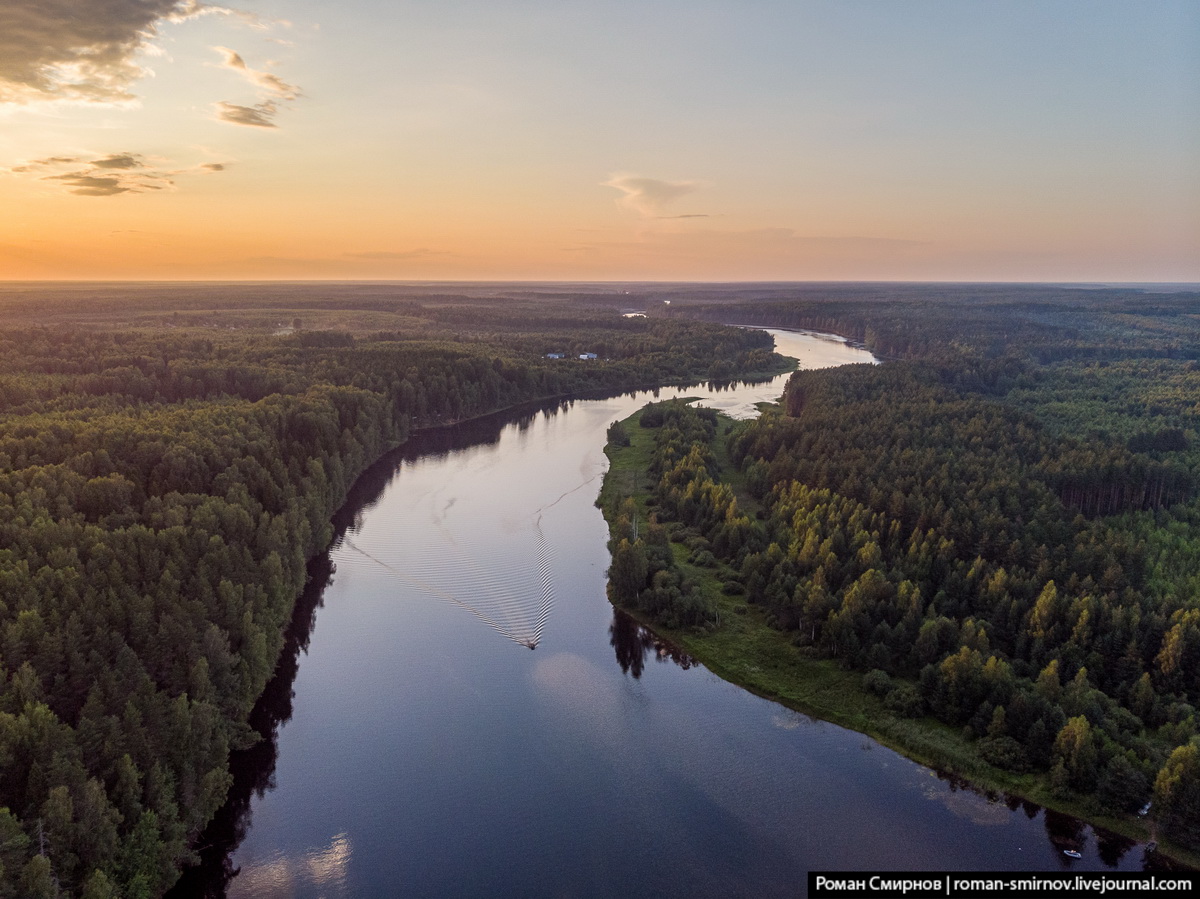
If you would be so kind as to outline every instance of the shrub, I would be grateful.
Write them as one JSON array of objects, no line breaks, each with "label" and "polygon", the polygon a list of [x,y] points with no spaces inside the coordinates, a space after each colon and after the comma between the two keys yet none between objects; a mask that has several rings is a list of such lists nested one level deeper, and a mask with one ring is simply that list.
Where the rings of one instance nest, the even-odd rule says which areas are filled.
[{"label": "shrub", "polygon": [[1022,774],[1030,769],[1030,763],[1028,757],[1020,743],[1006,735],[983,737],[977,744],[977,749],[980,755],[984,760],[997,767]]},{"label": "shrub", "polygon": [[631,445],[630,437],[621,422],[615,421],[610,424],[607,430],[607,442],[613,446],[622,447],[627,447]]},{"label": "shrub", "polygon": [[863,688],[874,695],[882,697],[887,695],[893,688],[893,683],[891,677],[885,672],[879,669],[873,669],[863,676],[862,683]]},{"label": "shrub", "polygon": [[902,683],[895,686],[884,698],[884,707],[908,718],[918,718],[925,714],[925,703],[918,689],[912,684]]}]

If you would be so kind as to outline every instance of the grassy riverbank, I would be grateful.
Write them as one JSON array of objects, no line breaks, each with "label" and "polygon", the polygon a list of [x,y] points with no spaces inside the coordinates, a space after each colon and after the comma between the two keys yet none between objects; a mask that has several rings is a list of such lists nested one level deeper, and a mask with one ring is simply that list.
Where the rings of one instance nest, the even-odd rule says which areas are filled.
[{"label": "grassy riverbank", "polygon": [[[1155,838],[1151,822],[1134,817],[1115,818],[1099,812],[1090,798],[1052,793],[1048,775],[1037,773],[1014,774],[987,763],[963,731],[929,717],[909,718],[887,709],[882,699],[865,688],[863,674],[794,644],[794,634],[771,627],[764,607],[749,603],[744,595],[729,595],[728,586],[738,573],[721,559],[693,565],[694,551],[684,543],[695,532],[665,521],[670,538],[674,564],[684,579],[694,584],[714,613],[714,626],[672,629],[625,605],[625,609],[653,631],[676,643],[725,680],[798,711],[862,733],[924,765],[964,778],[984,791],[998,791],[1015,795],[1085,820],[1139,842]],[[621,423],[631,445],[606,447],[610,463],[598,502],[612,527],[630,499],[643,523],[655,512],[651,469],[656,429],[640,427],[641,410]],[[762,507],[745,489],[745,476],[731,464],[726,451],[727,434],[739,424],[722,415],[710,447],[719,469],[719,482],[733,489],[740,511],[754,516]],[[1200,865],[1200,856],[1163,843],[1172,858],[1192,866]]]}]

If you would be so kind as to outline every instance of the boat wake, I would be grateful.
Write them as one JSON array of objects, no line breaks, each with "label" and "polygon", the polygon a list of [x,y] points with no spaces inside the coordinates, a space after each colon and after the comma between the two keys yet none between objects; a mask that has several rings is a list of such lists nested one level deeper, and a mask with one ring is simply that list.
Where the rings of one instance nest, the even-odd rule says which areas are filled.
[{"label": "boat wake", "polygon": [[[360,546],[346,534],[340,543],[419,592],[468,611],[479,620],[514,642],[532,649],[538,645],[554,604],[552,549],[542,528],[541,509],[532,524],[532,533],[518,534],[512,543],[505,542],[510,552],[504,557],[484,557],[468,543],[452,539],[441,543],[436,554],[413,554],[422,559],[420,566],[393,562]],[[520,553],[520,536],[531,537],[537,566],[528,565],[528,551]]]}]

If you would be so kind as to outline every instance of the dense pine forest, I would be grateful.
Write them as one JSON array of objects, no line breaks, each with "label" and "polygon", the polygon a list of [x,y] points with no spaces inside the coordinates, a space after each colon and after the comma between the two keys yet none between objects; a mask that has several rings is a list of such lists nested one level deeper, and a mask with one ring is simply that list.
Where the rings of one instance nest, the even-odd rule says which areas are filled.
[{"label": "dense pine forest", "polygon": [[1200,294],[964,286],[832,288],[771,289],[737,303],[726,297],[677,298],[662,314],[833,331],[855,338],[888,362],[793,374],[780,406],[724,435],[713,413],[676,404],[647,407],[639,421],[657,432],[649,465],[648,524],[633,503],[611,509],[614,599],[672,628],[720,629],[721,595],[758,609],[767,625],[788,635],[797,657],[828,659],[863,674],[862,685],[890,715],[953,727],[990,769],[1089,814],[1130,819],[1149,802],[1153,831],[1179,845],[1200,849],[1200,435]]},{"label": "dense pine forest", "polygon": [[275,668],[308,561],[329,543],[332,517],[360,472],[418,428],[441,425],[533,400],[617,391],[671,382],[785,370],[765,334],[690,321],[620,317],[612,300],[511,292],[507,296],[384,287],[186,286],[7,287],[0,295],[5,318],[0,334],[0,897],[147,897],[160,895],[175,881],[196,837],[227,796],[229,752],[257,739],[246,720]]}]

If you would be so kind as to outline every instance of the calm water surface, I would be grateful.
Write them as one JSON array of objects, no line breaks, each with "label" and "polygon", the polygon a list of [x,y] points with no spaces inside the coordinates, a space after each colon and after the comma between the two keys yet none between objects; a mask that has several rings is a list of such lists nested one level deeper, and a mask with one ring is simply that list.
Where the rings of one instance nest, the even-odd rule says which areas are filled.
[{"label": "calm water surface", "polygon": [[[645,392],[485,421],[420,438],[365,477],[339,523],[340,535],[299,610],[290,652],[259,711],[259,726],[273,737],[242,757],[230,809],[207,836],[206,865],[177,888],[178,896],[278,897],[633,896],[803,896],[808,869],[1140,869],[1145,850],[1033,806],[967,791],[853,732],[799,715],[733,687],[615,613],[605,598],[606,526],[594,504],[605,468],[604,429],[654,397]],[[774,332],[778,348],[808,368],[873,361],[867,352],[821,335]],[[785,377],[763,385],[661,392],[661,396],[697,395],[739,417],[753,415],[755,402],[777,398]],[[1062,847],[1079,848],[1084,858],[1073,863],[1061,855]]]}]

